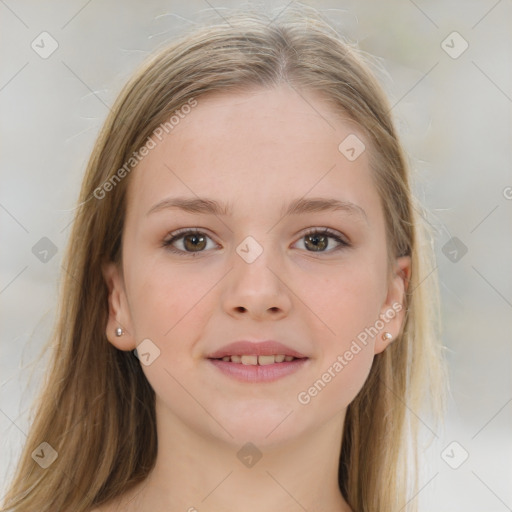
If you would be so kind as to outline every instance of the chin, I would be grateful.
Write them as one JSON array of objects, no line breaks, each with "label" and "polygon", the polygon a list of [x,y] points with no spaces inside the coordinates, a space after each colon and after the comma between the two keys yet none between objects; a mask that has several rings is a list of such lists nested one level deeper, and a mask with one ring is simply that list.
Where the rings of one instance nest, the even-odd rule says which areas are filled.
[{"label": "chin", "polygon": [[[239,446],[249,442],[261,447],[279,444],[299,436],[305,427],[299,423],[297,415],[300,409],[284,404],[271,403],[260,399],[240,404],[232,404],[227,410],[214,416],[230,434],[222,429],[220,433],[224,440]],[[219,433],[219,427],[215,430]]]}]

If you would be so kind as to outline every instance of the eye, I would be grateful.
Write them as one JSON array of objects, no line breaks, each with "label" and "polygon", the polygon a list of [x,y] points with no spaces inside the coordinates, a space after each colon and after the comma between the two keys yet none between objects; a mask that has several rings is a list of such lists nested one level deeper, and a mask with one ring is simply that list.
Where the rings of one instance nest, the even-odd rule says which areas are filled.
[{"label": "eye", "polygon": [[[308,252],[334,252],[350,246],[351,244],[343,238],[341,234],[329,228],[325,227],[326,228],[314,228],[307,231],[301,238],[304,242],[305,247],[307,248]],[[333,239],[338,244],[332,250],[323,250],[329,246],[329,239]]]},{"label": "eye", "polygon": [[[186,229],[181,229],[171,234],[171,237],[165,240],[162,245],[172,252],[180,255],[187,254],[192,254],[202,252],[206,247],[207,243],[207,239],[212,239],[204,233],[197,230],[184,228]],[[177,249],[173,244],[178,241],[186,249]]]},{"label": "eye", "polygon": [[[170,238],[164,240],[162,245],[168,250],[174,253],[182,255],[187,254],[192,254],[204,252],[207,247],[207,240],[211,238],[203,232],[195,229],[184,228],[171,233]],[[324,228],[314,228],[309,230],[301,237],[308,252],[334,252],[352,245],[343,238],[341,234],[329,228]],[[330,246],[329,240],[334,240],[337,244],[332,250],[324,250]],[[179,241],[182,248],[177,248],[174,244]]]}]

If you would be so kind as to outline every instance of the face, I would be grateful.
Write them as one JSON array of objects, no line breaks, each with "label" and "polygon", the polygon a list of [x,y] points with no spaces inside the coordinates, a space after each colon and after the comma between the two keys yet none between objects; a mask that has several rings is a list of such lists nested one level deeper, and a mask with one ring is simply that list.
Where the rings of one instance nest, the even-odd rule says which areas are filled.
[{"label": "face", "polygon": [[[296,438],[318,428],[346,409],[364,384],[375,356],[390,344],[381,337],[386,330],[396,338],[403,321],[404,278],[409,274],[410,262],[408,257],[398,258],[394,270],[388,273],[384,215],[369,165],[369,142],[351,121],[337,117],[316,93],[298,93],[284,86],[276,89],[259,89],[241,94],[219,94],[197,98],[198,104],[160,141],[130,174],[122,251],[123,266],[105,265],[104,274],[110,290],[110,313],[106,336],[120,350],[138,350],[142,368],[157,396],[157,414],[203,435],[240,445],[249,439],[263,445]],[[252,347],[241,349],[249,358],[220,361],[209,358],[225,346],[239,340],[258,342],[273,339],[288,348],[270,347],[278,357],[292,351],[303,356],[290,362],[261,358],[257,367]],[[185,209],[170,205],[176,198],[211,201],[206,205],[219,204],[219,210],[213,213],[199,207]],[[337,209],[321,209],[322,201],[341,201]],[[125,333],[119,338],[113,333],[120,325]],[[362,147],[355,137],[368,148],[354,158]]]}]

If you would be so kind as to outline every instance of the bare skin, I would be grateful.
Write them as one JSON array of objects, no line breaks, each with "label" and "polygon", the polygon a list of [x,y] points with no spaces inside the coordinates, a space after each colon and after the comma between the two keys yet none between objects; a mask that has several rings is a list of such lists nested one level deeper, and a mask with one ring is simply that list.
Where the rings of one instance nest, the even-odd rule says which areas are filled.
[{"label": "bare skin", "polygon": [[[125,511],[285,511],[352,512],[336,482],[346,409],[366,381],[374,357],[390,344],[380,335],[387,330],[396,339],[406,312],[392,307],[403,303],[411,259],[400,257],[388,274],[384,214],[368,163],[368,149],[352,162],[337,149],[350,133],[369,144],[353,124],[336,116],[320,96],[281,86],[275,89],[258,89],[241,94],[220,94],[198,99],[198,104],[144,159],[130,175],[126,224],[123,235],[123,268],[106,264],[103,274],[111,292],[107,339],[120,350],[132,350],[146,338],[161,352],[143,371],[156,393],[158,452],[155,468],[143,483],[98,510],[102,512]],[[242,339],[277,340],[309,357],[299,370],[276,381],[259,383],[240,382],[220,372],[206,356],[229,342]],[[175,196],[212,199],[232,206],[232,215],[216,215],[164,208],[148,213],[160,201]],[[293,199],[334,198],[354,204],[352,209],[283,215],[282,211]],[[393,309],[394,314],[384,327],[336,372],[332,365],[352,347],[359,334]],[[162,244],[179,228],[196,228],[207,238],[194,250],[193,235],[186,234],[171,245],[182,254],[175,254]],[[328,227],[350,246],[344,246],[331,237],[323,238],[317,251],[305,231]],[[263,251],[249,264],[236,249],[250,235]],[[250,468],[236,454],[250,441],[262,458]],[[330,367],[330,380],[318,393],[307,391]],[[114,335],[119,325],[125,332],[120,338]]]}]

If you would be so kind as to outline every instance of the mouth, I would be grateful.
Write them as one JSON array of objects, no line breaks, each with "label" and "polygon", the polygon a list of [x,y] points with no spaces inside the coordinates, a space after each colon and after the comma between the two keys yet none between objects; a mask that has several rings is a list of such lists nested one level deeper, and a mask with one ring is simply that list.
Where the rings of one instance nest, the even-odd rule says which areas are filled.
[{"label": "mouth", "polygon": [[243,382],[271,382],[291,374],[304,367],[310,358],[299,352],[276,341],[251,342],[247,341],[237,341],[226,346],[207,356],[207,360],[218,370],[225,375]]},{"label": "mouth", "polygon": [[263,366],[275,364],[279,364],[285,362],[291,362],[298,359],[308,359],[306,358],[297,358],[290,355],[279,354],[275,355],[228,355],[221,358],[208,358],[214,360],[234,363],[239,364],[256,366],[255,365]]},{"label": "mouth", "polygon": [[290,347],[277,341],[272,340],[260,341],[256,342],[243,340],[233,342],[205,356],[210,359],[222,359],[228,356],[232,362],[245,364],[260,365],[285,362],[291,361],[290,357],[297,359],[305,358],[305,355]]}]

